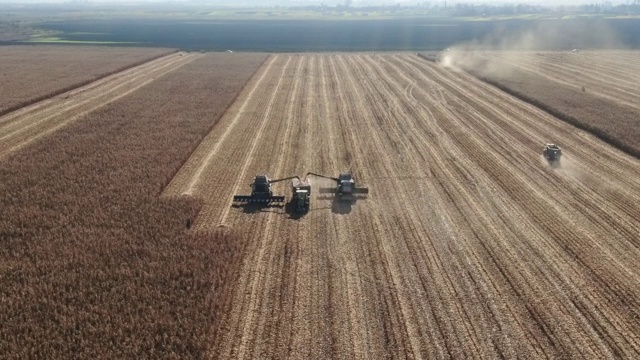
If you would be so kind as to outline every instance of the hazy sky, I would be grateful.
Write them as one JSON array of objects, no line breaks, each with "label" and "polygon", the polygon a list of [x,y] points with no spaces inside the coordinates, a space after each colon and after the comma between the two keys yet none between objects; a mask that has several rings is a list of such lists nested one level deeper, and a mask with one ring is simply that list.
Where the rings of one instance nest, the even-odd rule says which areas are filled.
[{"label": "hazy sky", "polygon": [[[282,0],[278,1],[264,0],[162,0],[75,0],[79,2],[100,3],[151,3],[155,2],[168,3],[196,3],[205,4],[211,6],[233,6],[237,7],[240,3],[243,6],[263,7],[270,5],[278,4],[283,6],[300,5],[318,5],[322,4],[333,6],[340,4],[345,4],[345,0]],[[493,4],[525,4],[540,5],[540,4],[553,6],[560,5],[571,5],[612,3],[614,5],[627,3],[628,1],[633,2],[633,0],[447,0],[447,4],[464,3]],[[355,7],[373,5],[399,5],[437,4],[444,3],[445,0],[351,0],[351,5]],[[0,0],[0,3],[66,3],[73,2],[73,0]]]}]

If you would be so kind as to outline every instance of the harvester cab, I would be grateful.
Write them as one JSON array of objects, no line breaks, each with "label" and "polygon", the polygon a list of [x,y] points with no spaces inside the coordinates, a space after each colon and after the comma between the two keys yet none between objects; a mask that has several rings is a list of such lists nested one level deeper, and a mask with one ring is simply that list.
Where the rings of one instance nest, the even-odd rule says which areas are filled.
[{"label": "harvester cab", "polygon": [[543,150],[543,154],[546,159],[550,162],[559,162],[562,154],[561,148],[558,145],[554,144],[546,144]]},{"label": "harvester cab", "polygon": [[306,175],[312,175],[324,178],[330,179],[336,182],[336,186],[331,188],[319,188],[319,193],[324,194],[332,194],[342,200],[353,200],[360,196],[365,196],[369,193],[368,188],[364,187],[358,187],[355,181],[350,173],[342,173],[336,178],[310,172]]}]

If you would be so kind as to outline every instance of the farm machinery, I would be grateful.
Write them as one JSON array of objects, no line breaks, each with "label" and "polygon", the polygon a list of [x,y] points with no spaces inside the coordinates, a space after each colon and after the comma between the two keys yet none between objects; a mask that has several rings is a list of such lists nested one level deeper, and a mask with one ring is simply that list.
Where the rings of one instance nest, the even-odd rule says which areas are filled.
[{"label": "farm machinery", "polygon": [[367,187],[358,187],[355,182],[355,181],[350,173],[341,173],[337,178],[311,172],[308,172],[307,176],[311,175],[332,180],[336,182],[336,186],[329,188],[319,188],[319,193],[324,194],[331,194],[337,197],[338,200],[347,200],[345,201],[355,200],[360,195],[366,196],[369,191]]},{"label": "farm machinery", "polygon": [[294,211],[300,214],[305,213],[309,211],[310,204],[311,184],[305,179],[303,182],[299,177],[295,177],[292,182],[292,198],[291,202],[293,206]]},{"label": "farm machinery", "polygon": [[292,180],[292,203],[296,212],[300,213],[304,213],[308,211],[310,203],[310,198],[311,186],[307,181],[303,181],[297,176],[292,176],[284,178],[272,180],[265,175],[256,175],[253,182],[250,186],[252,190],[250,195],[234,195],[233,202],[244,204],[260,204],[267,205],[275,203],[285,203],[285,195],[273,195],[272,184],[283,181]]},{"label": "farm machinery", "polygon": [[544,147],[543,151],[543,155],[547,160],[548,162],[553,163],[559,163],[562,153],[561,149],[558,145],[554,144],[546,144]]},{"label": "farm machinery", "polygon": [[250,184],[252,190],[250,195],[235,195],[233,199],[234,202],[243,203],[259,203],[263,204],[278,203],[283,203],[285,200],[285,196],[274,195],[271,186],[275,183],[295,178],[296,177],[291,177],[273,180],[269,179],[266,175],[256,175],[254,182]]}]

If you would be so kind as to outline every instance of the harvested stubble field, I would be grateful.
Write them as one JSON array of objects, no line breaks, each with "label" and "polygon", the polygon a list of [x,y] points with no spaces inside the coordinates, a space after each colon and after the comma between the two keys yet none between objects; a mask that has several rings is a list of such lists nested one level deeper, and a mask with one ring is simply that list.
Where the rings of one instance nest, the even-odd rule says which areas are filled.
[{"label": "harvested stubble field", "polygon": [[516,51],[454,51],[445,54],[442,58],[443,63],[460,67],[474,75],[528,102],[532,103],[572,124],[588,131],[617,147],[635,156],[640,157],[640,74],[640,51],[623,50],[611,51],[595,50],[572,52]]},{"label": "harvested stubble field", "polygon": [[[220,228],[245,240],[243,264],[233,273],[234,292],[226,299],[222,323],[207,344],[209,358],[263,358],[555,358],[638,358],[640,347],[640,162],[590,135],[463,72],[455,71],[407,54],[279,54],[270,57],[165,190],[166,197],[187,194],[202,200],[203,207],[194,225],[196,233]],[[314,171],[334,175],[348,168],[370,190],[369,199],[341,205],[318,197],[316,181],[311,211],[299,220],[277,206],[259,209],[232,207],[232,194],[246,193],[255,173],[266,173],[275,178]],[[544,142],[560,139],[565,150],[561,168],[551,168],[539,155]],[[277,184],[274,191],[289,195],[289,184]]]},{"label": "harvested stubble field", "polygon": [[[30,117],[15,122],[11,132],[28,127],[49,129],[47,122],[57,122],[60,116],[77,120],[47,133],[23,131],[38,139],[16,150],[4,151],[0,161],[0,357],[22,359],[101,358],[112,359],[171,358],[201,358],[210,343],[212,329],[217,327],[218,315],[226,297],[228,272],[239,259],[244,239],[220,231],[189,233],[184,224],[199,212],[200,202],[188,198],[161,199],[159,195],[267,56],[261,54],[236,56],[224,54],[182,56],[178,54],[165,57],[72,92],[67,99],[41,103]],[[8,136],[4,125],[0,130],[0,137]]]},{"label": "harvested stubble field", "polygon": [[119,72],[129,67],[143,63],[152,59],[173,52],[167,49],[67,46],[1,46],[0,51],[0,116],[22,107],[89,83],[105,76]]}]

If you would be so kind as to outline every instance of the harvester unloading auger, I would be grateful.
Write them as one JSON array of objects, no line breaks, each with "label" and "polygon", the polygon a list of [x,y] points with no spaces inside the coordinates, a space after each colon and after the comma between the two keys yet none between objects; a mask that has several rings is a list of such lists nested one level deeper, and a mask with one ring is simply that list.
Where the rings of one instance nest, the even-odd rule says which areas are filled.
[{"label": "harvester unloading auger", "polygon": [[332,194],[340,200],[355,200],[359,195],[366,196],[370,190],[365,187],[358,187],[355,182],[355,181],[350,173],[341,173],[337,178],[311,172],[309,172],[306,176],[312,175],[332,180],[336,182],[336,186],[331,188],[319,188],[319,193],[324,194]]}]

